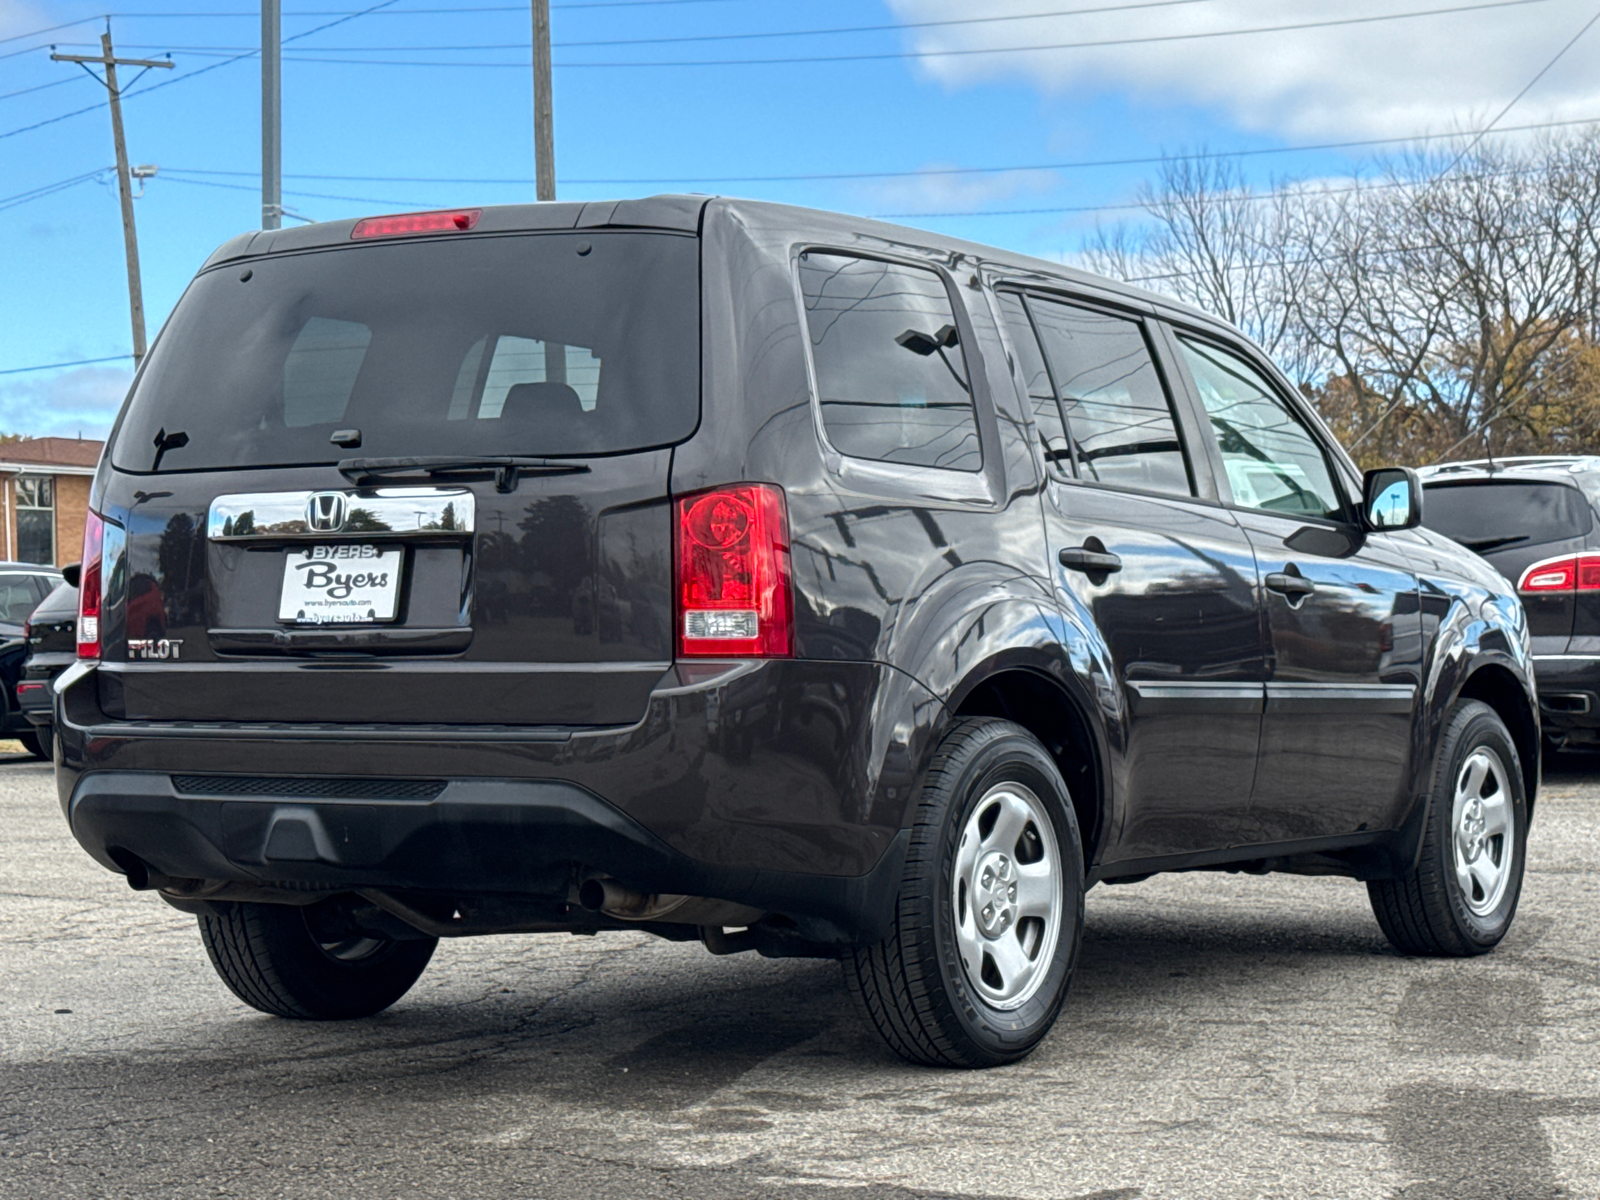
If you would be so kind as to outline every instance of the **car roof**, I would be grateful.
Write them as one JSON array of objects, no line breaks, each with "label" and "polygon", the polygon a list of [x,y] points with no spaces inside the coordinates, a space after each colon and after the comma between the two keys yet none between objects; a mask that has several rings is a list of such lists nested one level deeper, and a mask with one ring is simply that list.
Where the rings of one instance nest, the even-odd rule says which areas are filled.
[{"label": "car roof", "polygon": [[[706,195],[666,194],[628,200],[549,202],[486,206],[465,205],[437,211],[478,211],[471,236],[500,233],[618,228],[698,232],[708,211],[740,221],[754,218],[767,228],[791,226],[798,241],[847,231],[856,235],[963,255],[1005,270],[1093,286],[1147,310],[1160,309],[1240,336],[1238,331],[1210,313],[1167,296],[1066,265],[920,229],[832,211],[740,198]],[[223,244],[207,259],[202,271],[240,259],[306,250],[349,246],[360,217],[242,234]]]},{"label": "car roof", "polygon": [[60,568],[41,564],[4,561],[0,561],[0,571],[39,574],[54,576],[59,578],[61,574]]},{"label": "car roof", "polygon": [[1600,456],[1573,455],[1569,456],[1522,456],[1438,464],[1418,469],[1424,484],[1465,482],[1484,482],[1494,480],[1538,480],[1574,484],[1588,482],[1600,485]]}]

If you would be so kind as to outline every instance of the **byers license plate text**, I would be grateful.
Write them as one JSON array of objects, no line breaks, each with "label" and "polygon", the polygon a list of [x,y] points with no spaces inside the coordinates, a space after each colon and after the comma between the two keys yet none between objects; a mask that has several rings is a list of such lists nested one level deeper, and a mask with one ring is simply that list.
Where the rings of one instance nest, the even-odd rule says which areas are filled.
[{"label": "byers license plate text", "polygon": [[315,624],[375,623],[395,619],[404,551],[401,547],[383,548],[368,544],[316,545],[288,553],[278,615],[281,621]]}]

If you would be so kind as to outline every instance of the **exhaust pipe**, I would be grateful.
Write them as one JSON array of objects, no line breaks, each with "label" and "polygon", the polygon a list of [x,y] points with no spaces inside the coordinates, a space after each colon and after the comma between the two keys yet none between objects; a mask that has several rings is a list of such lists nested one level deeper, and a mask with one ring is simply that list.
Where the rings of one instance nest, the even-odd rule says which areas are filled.
[{"label": "exhaust pipe", "polygon": [[578,890],[578,902],[586,910],[626,921],[654,921],[703,926],[748,926],[766,915],[765,910],[717,899],[665,893],[643,893],[625,887],[608,877],[592,877],[583,881]]}]

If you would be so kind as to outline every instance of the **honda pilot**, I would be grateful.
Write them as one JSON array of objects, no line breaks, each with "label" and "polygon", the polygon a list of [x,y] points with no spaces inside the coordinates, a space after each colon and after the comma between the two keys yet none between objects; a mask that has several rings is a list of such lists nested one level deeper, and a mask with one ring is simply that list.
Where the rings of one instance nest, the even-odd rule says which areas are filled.
[{"label": "honda pilot", "polygon": [[668,195],[639,201],[524,205],[370,218],[239,236],[203,265],[142,365],[95,476],[82,565],[77,660],[55,683],[59,797],[74,836],[99,863],[196,918],[213,967],[244,1004],[290,1019],[363,1018],[399,1000],[446,936],[636,930],[726,953],[838,958],[861,1011],[895,1051],[918,1062],[971,1068],[1017,1060],[1041,1042],[1063,1006],[1082,939],[1085,888],[1174,871],[1292,872],[1364,879],[1380,926],[1404,954],[1478,955],[1504,937],[1517,905],[1541,760],[1528,628],[1513,587],[1479,558],[1420,525],[1423,494],[1413,471],[1359,472],[1284,376],[1236,330],[1192,308],[1058,265],[886,224],[765,203]]}]

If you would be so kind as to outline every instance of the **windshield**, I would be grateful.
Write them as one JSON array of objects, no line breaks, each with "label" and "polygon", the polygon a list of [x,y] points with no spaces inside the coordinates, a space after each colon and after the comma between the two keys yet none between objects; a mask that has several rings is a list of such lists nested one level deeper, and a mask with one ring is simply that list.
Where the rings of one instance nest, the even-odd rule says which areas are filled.
[{"label": "windshield", "polygon": [[423,455],[593,455],[664,445],[686,438],[698,423],[699,335],[697,239],[665,233],[600,233],[458,238],[360,245],[218,267],[195,280],[170,319],[132,397],[111,455],[116,468],[141,472],[334,462],[341,458]]},{"label": "windshield", "polygon": [[1593,519],[1589,505],[1578,488],[1558,482],[1485,482],[1436,484],[1426,487],[1422,524],[1475,550],[1486,552],[1505,547],[1537,545],[1580,537],[1589,531]]}]

